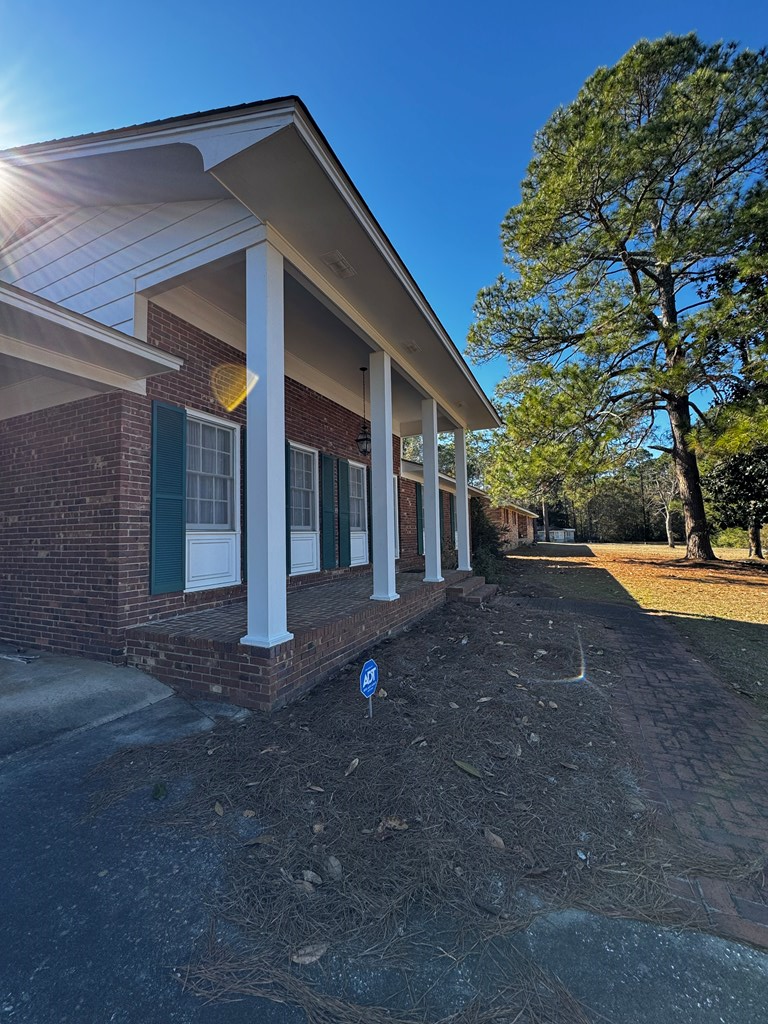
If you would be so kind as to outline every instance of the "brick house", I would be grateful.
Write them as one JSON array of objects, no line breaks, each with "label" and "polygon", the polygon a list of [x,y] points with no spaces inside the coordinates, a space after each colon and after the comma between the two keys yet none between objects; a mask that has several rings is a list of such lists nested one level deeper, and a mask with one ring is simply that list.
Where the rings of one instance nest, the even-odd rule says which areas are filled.
[{"label": "brick house", "polygon": [[[281,705],[379,639],[439,604],[451,579],[470,572],[465,430],[498,426],[494,409],[302,103],[290,97],[29,146],[0,154],[4,198],[0,216],[0,636],[17,643],[138,665],[187,692],[267,709]],[[454,500],[441,499],[437,467],[437,432],[453,431],[457,456]],[[400,436],[422,433],[426,460],[421,482],[400,473]],[[444,569],[441,536],[450,528],[456,569]]]},{"label": "brick house", "polygon": [[[481,488],[470,485],[468,489],[469,497],[481,502],[489,519],[500,530],[502,550],[506,552],[535,542],[535,525],[537,514],[519,505],[509,503],[501,505],[493,504],[487,492]],[[440,505],[440,533],[444,552],[449,554],[457,549],[456,512],[457,481],[447,474],[439,473]],[[424,469],[422,463],[401,459],[401,479],[423,485]]]}]

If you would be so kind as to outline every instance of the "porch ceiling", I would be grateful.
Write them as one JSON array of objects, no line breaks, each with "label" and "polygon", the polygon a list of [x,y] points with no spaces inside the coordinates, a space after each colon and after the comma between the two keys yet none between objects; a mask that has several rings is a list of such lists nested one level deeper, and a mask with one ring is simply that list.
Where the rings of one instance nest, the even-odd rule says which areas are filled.
[{"label": "porch ceiling", "polygon": [[[371,346],[345,318],[341,312],[319,298],[309,282],[289,264],[284,278],[286,373],[358,414],[362,414],[362,385],[360,367],[368,364]],[[245,265],[244,254],[236,258],[209,264],[174,281],[174,292],[179,298],[181,305],[169,301],[169,293],[153,295],[154,301],[184,315],[184,300],[181,289],[200,298],[214,310],[223,312],[237,330],[227,339],[245,351]],[[421,432],[421,402],[424,393],[397,365],[393,363],[392,384],[393,419],[396,432],[408,435]],[[449,414],[439,406],[438,428],[443,431],[453,430],[454,424]],[[370,409],[368,383],[365,395]]]}]

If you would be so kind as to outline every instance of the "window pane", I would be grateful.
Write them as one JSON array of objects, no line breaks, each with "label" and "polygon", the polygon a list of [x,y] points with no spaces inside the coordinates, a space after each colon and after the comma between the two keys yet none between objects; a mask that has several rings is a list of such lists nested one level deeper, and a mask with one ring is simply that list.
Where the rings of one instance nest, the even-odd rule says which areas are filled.
[{"label": "window pane", "polygon": [[188,528],[208,529],[212,527],[220,529],[233,528],[234,520],[234,469],[232,456],[235,449],[234,429],[216,426],[189,418],[187,434],[187,499],[186,511]]},{"label": "window pane", "polygon": [[202,448],[202,462],[201,469],[204,474],[212,474],[216,472],[216,453],[206,448]]}]

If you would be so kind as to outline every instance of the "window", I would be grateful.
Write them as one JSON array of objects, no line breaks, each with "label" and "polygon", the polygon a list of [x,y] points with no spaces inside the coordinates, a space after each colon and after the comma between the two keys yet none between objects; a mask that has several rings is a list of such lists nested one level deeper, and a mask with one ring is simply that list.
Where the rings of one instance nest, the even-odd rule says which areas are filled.
[{"label": "window", "polygon": [[235,451],[234,428],[224,427],[188,417],[187,430],[187,488],[186,517],[188,530],[211,531],[215,530],[230,531],[235,530],[235,474],[234,455]]},{"label": "window", "polygon": [[365,467],[350,463],[349,475],[350,530],[354,532],[367,532],[367,508]]},{"label": "window", "polygon": [[316,453],[291,447],[290,454],[290,516],[291,530],[312,532],[316,530],[317,501],[316,494]]}]

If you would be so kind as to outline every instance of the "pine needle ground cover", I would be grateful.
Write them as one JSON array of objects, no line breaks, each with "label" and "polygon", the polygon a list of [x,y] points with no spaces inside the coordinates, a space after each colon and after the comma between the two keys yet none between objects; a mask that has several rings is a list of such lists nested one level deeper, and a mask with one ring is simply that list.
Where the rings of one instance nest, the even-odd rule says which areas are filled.
[{"label": "pine needle ground cover", "polygon": [[708,872],[720,877],[752,867],[712,861],[671,832],[643,797],[629,753],[611,709],[611,687],[624,668],[620,645],[601,621],[567,613],[548,615],[514,603],[519,574],[511,574],[507,596],[496,606],[448,605],[375,651],[381,678],[372,721],[358,689],[359,666],[353,666],[293,706],[272,716],[220,722],[212,732],[173,744],[125,751],[98,769],[102,787],[93,813],[133,793],[145,797],[152,826],[196,831],[220,845],[224,866],[220,887],[207,897],[212,921],[209,947],[177,973],[189,990],[209,999],[255,995],[300,1007],[311,1024],[338,1022],[450,1021],[454,1024],[571,1024],[593,1019],[557,981],[515,950],[513,937],[537,915],[554,909],[575,908],[680,926],[707,927],[676,894],[675,878]]}]

